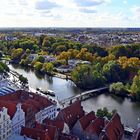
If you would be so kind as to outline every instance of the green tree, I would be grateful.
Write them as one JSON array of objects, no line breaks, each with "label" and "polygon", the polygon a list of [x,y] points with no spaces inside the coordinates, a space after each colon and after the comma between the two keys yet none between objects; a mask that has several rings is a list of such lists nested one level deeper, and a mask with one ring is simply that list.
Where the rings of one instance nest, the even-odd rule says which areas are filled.
[{"label": "green tree", "polygon": [[77,66],[72,72],[71,75],[72,79],[77,85],[78,86],[82,88],[88,89],[100,87],[104,85],[105,83],[105,77],[94,67],[92,67],[88,65],[81,65]]},{"label": "green tree", "polygon": [[0,62],[0,73],[4,73],[9,72],[9,67],[5,64],[6,63]]},{"label": "green tree", "polygon": [[23,49],[21,48],[17,48],[19,49],[13,49],[12,52],[11,57],[13,60],[20,59],[20,58],[23,53]]},{"label": "green tree", "polygon": [[41,71],[42,67],[43,67],[43,63],[40,62],[36,62],[34,65],[34,69],[37,71]]},{"label": "green tree", "polygon": [[125,94],[126,93],[126,89],[125,85],[121,82],[119,82],[111,84],[109,89],[111,93],[112,92],[116,94]]},{"label": "green tree", "polygon": [[103,68],[103,74],[106,78],[109,83],[120,81],[125,80],[126,76],[125,72],[116,61],[110,61],[104,65]]},{"label": "green tree", "polygon": [[52,63],[44,63],[43,66],[43,70],[44,72],[52,74],[53,70],[54,67]]},{"label": "green tree", "polygon": [[40,56],[34,61],[44,63],[45,59],[43,56]]},{"label": "green tree", "polygon": [[113,115],[116,111],[114,110],[111,112],[110,113],[106,107],[102,108],[104,109],[98,109],[96,113],[97,118],[98,117],[102,117],[100,118],[106,117],[110,120],[111,119]]},{"label": "green tree", "polygon": [[28,84],[28,79],[22,75],[21,76],[20,74],[19,79],[23,86],[24,85]]},{"label": "green tree", "polygon": [[138,72],[138,76],[137,74],[133,79],[133,80],[130,90],[131,88],[131,94],[136,97],[136,99],[140,100],[140,75]]}]

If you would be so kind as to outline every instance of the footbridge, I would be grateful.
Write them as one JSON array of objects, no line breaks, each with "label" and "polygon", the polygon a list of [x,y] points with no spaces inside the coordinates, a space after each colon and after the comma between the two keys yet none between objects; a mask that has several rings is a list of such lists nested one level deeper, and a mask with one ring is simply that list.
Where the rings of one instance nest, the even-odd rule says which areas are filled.
[{"label": "footbridge", "polygon": [[104,86],[106,87],[103,87],[91,90],[83,92],[75,96],[70,97],[62,100],[58,102],[61,103],[59,104],[64,106],[66,104],[72,103],[73,101],[78,100],[83,101],[89,98],[100,94],[104,91],[109,89],[109,86]]}]

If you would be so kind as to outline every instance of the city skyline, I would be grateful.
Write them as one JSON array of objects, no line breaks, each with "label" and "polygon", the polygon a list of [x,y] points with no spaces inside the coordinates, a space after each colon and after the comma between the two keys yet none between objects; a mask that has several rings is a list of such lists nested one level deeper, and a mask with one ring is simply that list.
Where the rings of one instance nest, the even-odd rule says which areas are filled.
[{"label": "city skyline", "polygon": [[131,0],[76,0],[29,0],[31,1],[23,0],[4,0],[6,1],[1,1],[0,8],[0,27],[140,27],[140,1],[136,0],[135,1]]}]

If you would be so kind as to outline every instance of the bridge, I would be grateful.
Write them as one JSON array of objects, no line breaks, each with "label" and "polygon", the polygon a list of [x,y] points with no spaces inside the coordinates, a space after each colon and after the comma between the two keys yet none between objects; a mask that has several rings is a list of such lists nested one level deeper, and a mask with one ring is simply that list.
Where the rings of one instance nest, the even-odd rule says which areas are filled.
[{"label": "bridge", "polygon": [[95,89],[83,92],[75,96],[70,97],[63,100],[59,101],[60,105],[61,105],[65,106],[63,105],[68,104],[74,101],[75,100],[80,99],[78,100],[83,101],[87,99],[96,95],[102,94],[101,93],[101,91],[104,91],[108,89],[109,87],[110,86],[106,86],[104,87]]}]

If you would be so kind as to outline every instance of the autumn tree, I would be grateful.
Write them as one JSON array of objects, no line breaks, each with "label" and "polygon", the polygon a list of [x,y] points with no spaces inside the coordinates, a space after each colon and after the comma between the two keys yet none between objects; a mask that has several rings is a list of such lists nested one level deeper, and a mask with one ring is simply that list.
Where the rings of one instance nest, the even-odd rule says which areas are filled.
[{"label": "autumn tree", "polygon": [[52,63],[44,63],[43,66],[43,70],[44,72],[52,74],[53,73],[53,69],[54,67]]},{"label": "autumn tree", "polygon": [[11,59],[16,60],[16,59],[20,59],[20,58],[23,53],[23,49],[21,48],[17,48],[19,49],[13,49],[11,55]]}]

